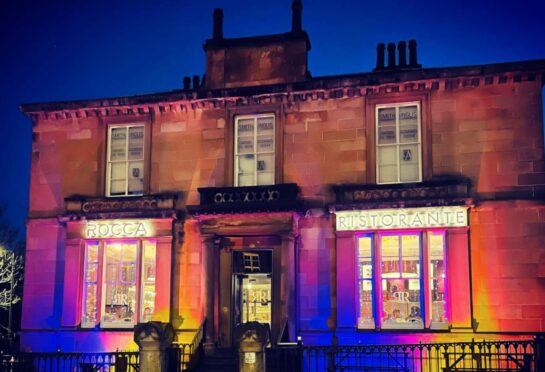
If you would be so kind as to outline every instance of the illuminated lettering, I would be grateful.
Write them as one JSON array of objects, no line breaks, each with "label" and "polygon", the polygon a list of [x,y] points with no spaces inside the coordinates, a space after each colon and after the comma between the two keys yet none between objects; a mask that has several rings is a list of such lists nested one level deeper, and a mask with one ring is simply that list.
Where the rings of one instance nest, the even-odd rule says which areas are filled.
[{"label": "illuminated lettering", "polygon": [[[428,224],[432,224],[439,225],[440,221],[439,217],[439,213],[437,212],[433,213],[429,213],[428,216]],[[433,223],[432,221],[433,219]]]},{"label": "illuminated lettering", "polygon": [[393,216],[390,214],[385,214],[387,215],[383,215],[381,219],[381,224],[384,226],[391,226],[393,223]]},{"label": "illuminated lettering", "polygon": [[450,216],[454,213],[452,212],[445,211],[444,213],[446,217],[446,224],[450,224],[451,222],[450,223],[451,219]]},{"label": "illuminated lettering", "polygon": [[152,231],[149,225],[146,221],[128,220],[107,220],[103,221],[87,221],[84,234],[86,238],[114,238],[137,237],[147,237],[152,236]]},{"label": "illuminated lettering", "polygon": [[467,214],[462,211],[458,211],[456,214],[456,223],[458,224],[462,224],[467,223]]},{"label": "illuminated lettering", "polygon": [[467,215],[467,207],[455,206],[448,207],[403,208],[393,209],[364,210],[354,211],[342,211],[336,212],[338,231],[352,231],[372,229],[386,229],[420,227],[466,227],[468,222]]},{"label": "illuminated lettering", "polygon": [[423,221],[422,221],[419,213],[416,213],[412,222],[412,225],[415,226],[422,226],[424,225]]},{"label": "illuminated lettering", "polygon": [[399,222],[399,226],[403,227],[407,227],[408,225],[406,219],[407,215],[403,214],[401,214],[398,216]]}]

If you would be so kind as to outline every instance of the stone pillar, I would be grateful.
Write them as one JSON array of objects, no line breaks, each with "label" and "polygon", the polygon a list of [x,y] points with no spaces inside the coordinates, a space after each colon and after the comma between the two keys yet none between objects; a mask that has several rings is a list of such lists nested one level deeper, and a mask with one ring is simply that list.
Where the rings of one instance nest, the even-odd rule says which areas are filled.
[{"label": "stone pillar", "polygon": [[134,332],[134,340],[139,347],[140,355],[140,372],[165,372],[168,370],[167,365],[167,357],[166,353],[167,349],[173,342],[175,335],[172,325],[168,323],[154,322],[140,323],[136,325]]},{"label": "stone pillar", "polygon": [[265,352],[264,350],[270,339],[270,329],[269,325],[256,322],[250,322],[246,323],[240,324],[234,329],[234,337],[238,345],[239,357],[239,372],[265,372],[266,368]]}]

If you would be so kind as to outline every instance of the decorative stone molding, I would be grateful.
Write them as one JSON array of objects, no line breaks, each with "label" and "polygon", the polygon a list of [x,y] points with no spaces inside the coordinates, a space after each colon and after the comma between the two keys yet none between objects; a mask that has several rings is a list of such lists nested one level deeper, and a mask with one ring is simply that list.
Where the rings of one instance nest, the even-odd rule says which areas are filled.
[{"label": "decorative stone molding", "polygon": [[296,184],[277,184],[277,185],[243,187],[222,187],[200,188],[198,190],[200,194],[200,205],[197,212],[204,213],[213,213],[263,211],[283,211],[296,209],[298,205],[298,197],[299,189]]},{"label": "decorative stone molding", "polygon": [[95,197],[73,196],[65,198],[66,213],[81,215],[104,213],[115,213],[138,212],[140,213],[174,211],[177,209],[177,205],[179,194],[158,194],[133,197],[114,197],[110,198],[104,197],[99,198]]},{"label": "decorative stone molding", "polygon": [[341,210],[352,205],[364,203],[367,208],[373,208],[379,206],[384,207],[388,203],[392,203],[392,206],[428,206],[435,205],[439,206],[450,205],[457,205],[471,203],[469,196],[469,180],[465,179],[447,179],[443,180],[436,180],[418,183],[378,185],[342,185],[334,186],[333,189],[336,195],[336,205],[331,209],[336,210]]}]

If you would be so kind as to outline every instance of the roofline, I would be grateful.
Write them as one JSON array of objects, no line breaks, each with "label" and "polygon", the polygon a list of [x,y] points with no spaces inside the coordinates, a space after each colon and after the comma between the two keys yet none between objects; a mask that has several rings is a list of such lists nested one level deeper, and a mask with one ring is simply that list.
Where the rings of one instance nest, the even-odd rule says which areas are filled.
[{"label": "roofline", "polygon": [[334,88],[339,87],[364,86],[373,86],[385,84],[434,79],[444,79],[462,77],[473,77],[518,72],[526,72],[545,73],[545,59],[477,65],[414,69],[388,69],[372,72],[314,77],[303,82],[272,85],[207,90],[205,89],[177,90],[139,95],[103,98],[48,102],[26,103],[18,106],[23,113],[44,112],[67,110],[101,108],[117,106],[155,104],[163,102],[178,101],[190,101],[211,98],[222,98],[234,96],[249,96],[258,94],[279,93],[286,92],[286,87],[291,87],[290,91]]}]

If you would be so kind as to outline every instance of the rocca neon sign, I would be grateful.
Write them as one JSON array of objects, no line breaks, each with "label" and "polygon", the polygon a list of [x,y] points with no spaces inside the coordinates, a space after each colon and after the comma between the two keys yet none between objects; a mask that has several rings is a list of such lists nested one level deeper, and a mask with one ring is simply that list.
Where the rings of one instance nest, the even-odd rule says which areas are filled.
[{"label": "rocca neon sign", "polygon": [[149,237],[153,235],[152,227],[148,222],[137,220],[105,220],[103,221],[87,221],[85,228],[85,237],[89,239],[92,238],[115,238],[138,237]]}]

